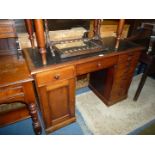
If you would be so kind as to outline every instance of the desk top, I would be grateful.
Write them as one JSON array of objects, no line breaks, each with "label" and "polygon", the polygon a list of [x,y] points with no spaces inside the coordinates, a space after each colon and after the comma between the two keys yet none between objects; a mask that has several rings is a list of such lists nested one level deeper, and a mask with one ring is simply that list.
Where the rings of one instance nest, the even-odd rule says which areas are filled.
[{"label": "desk top", "polygon": [[12,55],[10,56],[1,56],[0,59],[0,87],[6,86],[19,83],[28,81],[32,81],[32,78],[29,72],[24,59],[23,58],[17,59],[17,56],[16,55]]},{"label": "desk top", "polygon": [[103,44],[105,48],[106,49],[95,53],[81,55],[73,57],[65,58],[60,58],[60,54],[59,56],[57,53],[55,57],[52,57],[51,53],[47,49],[47,64],[45,67],[42,63],[41,56],[37,48],[35,49],[28,48],[23,50],[24,51],[24,55],[28,63],[28,64],[31,74],[33,74],[43,71],[41,70],[46,70],[50,69],[54,67],[54,68],[67,65],[72,64],[77,64],[87,60],[98,59],[100,58],[98,57],[107,57],[115,55],[123,54],[124,52],[140,50],[143,50],[144,48],[134,43],[130,42],[126,40],[120,40],[120,44],[118,49],[116,51],[115,48],[116,38],[112,37],[107,37],[102,39]]}]

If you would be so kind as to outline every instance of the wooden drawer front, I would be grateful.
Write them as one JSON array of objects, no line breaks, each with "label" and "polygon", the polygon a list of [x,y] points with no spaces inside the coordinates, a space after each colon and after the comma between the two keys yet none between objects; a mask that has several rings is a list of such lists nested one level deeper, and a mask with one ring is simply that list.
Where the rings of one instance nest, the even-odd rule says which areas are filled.
[{"label": "wooden drawer front", "polygon": [[127,60],[122,63],[118,64],[115,77],[116,81],[115,79],[112,92],[111,96],[112,94],[112,99],[115,100],[120,100],[118,99],[126,95],[132,79],[135,68],[138,61],[139,55],[138,51],[136,54],[137,55],[131,56],[132,58]]},{"label": "wooden drawer front", "polygon": [[126,62],[126,61],[131,59],[133,55],[133,53],[127,53],[129,54],[124,54],[119,56],[119,61],[118,59],[119,63],[123,63]]},{"label": "wooden drawer front", "polygon": [[73,66],[68,66],[70,67],[60,68],[62,69],[57,69],[49,71],[44,72],[42,73],[38,73],[36,76],[37,83],[39,86],[44,85],[49,83],[58,81],[60,80],[69,79],[75,76],[75,71]]},{"label": "wooden drawer front", "polygon": [[123,62],[119,62],[118,66],[117,64],[117,69],[116,78],[124,76],[122,77],[127,76],[128,76],[132,74],[133,74],[134,71],[137,64],[139,58],[139,54],[141,53],[138,52],[133,55],[129,57],[127,57],[128,59],[122,63]]},{"label": "wooden drawer front", "polygon": [[119,60],[118,61],[119,63],[123,63],[127,61],[132,61],[130,60],[137,59],[139,56],[140,52],[129,52],[131,53],[124,54],[119,56]]},{"label": "wooden drawer front", "polygon": [[76,67],[77,75],[85,74],[86,73],[95,71],[105,68],[109,67],[116,64],[117,62],[117,57],[110,57],[112,58],[107,58],[103,59],[105,58],[102,59],[89,62],[77,65]]},{"label": "wooden drawer front", "polygon": [[13,86],[9,86],[1,88],[0,89],[0,100],[8,99],[9,98],[22,94],[23,95],[24,94],[23,91],[23,87],[20,85],[15,85]]},{"label": "wooden drawer front", "polygon": [[133,62],[137,62],[138,58],[136,57],[131,57],[131,59],[124,61],[126,62],[120,63],[119,63],[117,67],[118,67],[118,70],[121,70],[119,71],[132,67],[131,64],[132,66]]},{"label": "wooden drawer front", "polygon": [[1,22],[0,25],[0,38],[7,38],[12,37],[16,37],[15,29],[14,26],[14,22],[10,20],[5,20]]},{"label": "wooden drawer front", "polygon": [[139,56],[137,57],[130,62],[129,75],[131,73],[132,75],[134,71],[138,62]]},{"label": "wooden drawer front", "polygon": [[[124,64],[123,66],[119,66],[118,69],[117,73],[116,74],[115,78],[118,78],[123,76],[127,74],[128,74],[129,68],[128,64]],[[122,68],[121,69],[121,67],[122,67]]]},{"label": "wooden drawer front", "polygon": [[119,100],[121,98],[125,95],[126,95],[126,94],[128,87],[129,79],[130,81],[131,77],[132,76],[128,75],[129,69],[127,69],[129,68],[125,69],[120,72],[119,71],[117,75],[116,73],[116,75],[113,86],[111,96],[112,94],[112,98],[111,99],[115,100]]},{"label": "wooden drawer front", "polygon": [[130,63],[125,63],[124,65],[118,66],[118,70],[115,72],[117,72],[115,77],[118,78],[122,78],[123,76],[123,78],[129,75],[130,74],[132,74],[133,70],[134,72],[135,66],[133,63],[129,62]]}]

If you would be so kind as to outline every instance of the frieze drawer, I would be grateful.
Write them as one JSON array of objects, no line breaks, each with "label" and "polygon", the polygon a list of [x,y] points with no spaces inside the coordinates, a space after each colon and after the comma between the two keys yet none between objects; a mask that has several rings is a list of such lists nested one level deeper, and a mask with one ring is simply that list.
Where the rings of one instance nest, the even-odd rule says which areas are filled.
[{"label": "frieze drawer", "polygon": [[101,59],[97,60],[88,62],[87,63],[79,64],[76,66],[76,69],[77,75],[85,74],[86,73],[95,71],[109,67],[116,64],[117,62],[117,57],[109,57],[111,58]]},{"label": "frieze drawer", "polygon": [[23,89],[22,85],[14,85],[12,86],[8,86],[1,88],[0,89],[0,98],[2,99],[4,97],[9,97],[23,93]]},{"label": "frieze drawer", "polygon": [[38,86],[41,86],[49,83],[58,81],[62,80],[69,79],[75,76],[75,71],[74,66],[70,66],[68,67],[57,69],[52,70],[43,72],[42,73],[38,73],[36,76],[36,79]]}]

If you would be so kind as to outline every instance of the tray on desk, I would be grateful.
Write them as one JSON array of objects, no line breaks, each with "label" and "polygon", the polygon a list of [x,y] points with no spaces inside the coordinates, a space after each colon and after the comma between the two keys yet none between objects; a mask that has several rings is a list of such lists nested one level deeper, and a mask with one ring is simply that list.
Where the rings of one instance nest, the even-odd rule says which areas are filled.
[{"label": "tray on desk", "polygon": [[99,44],[92,40],[88,39],[84,39],[80,38],[81,39],[75,39],[63,41],[61,41],[57,43],[55,43],[54,48],[54,49],[58,54],[59,52],[60,58],[66,58],[75,56],[79,56],[80,55],[93,53],[102,51],[104,49],[103,45]]}]

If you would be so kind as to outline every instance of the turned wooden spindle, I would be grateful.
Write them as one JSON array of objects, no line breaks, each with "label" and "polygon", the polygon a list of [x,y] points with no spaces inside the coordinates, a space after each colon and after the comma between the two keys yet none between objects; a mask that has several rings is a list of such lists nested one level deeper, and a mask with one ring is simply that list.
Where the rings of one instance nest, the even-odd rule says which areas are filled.
[{"label": "turned wooden spindle", "polygon": [[29,39],[31,43],[32,48],[35,48],[34,42],[34,38],[33,33],[34,33],[32,24],[32,20],[30,19],[26,19],[24,20],[25,22],[26,29],[29,35]]},{"label": "turned wooden spindle", "polygon": [[100,38],[100,34],[101,20],[99,19],[95,19],[94,22],[94,29],[93,27],[94,35],[94,39],[99,39]]},{"label": "turned wooden spindle", "polygon": [[36,135],[37,133],[37,135],[41,134],[42,130],[41,129],[41,125],[40,125],[37,113],[36,105],[33,103],[29,104],[28,105],[29,113],[32,119],[32,124]]},{"label": "turned wooden spindle", "polygon": [[55,55],[52,45],[50,38],[49,32],[48,23],[47,19],[44,19],[45,28],[46,40],[46,44],[47,48],[51,48],[50,49],[52,56],[56,56]]},{"label": "turned wooden spindle", "polygon": [[44,33],[43,20],[41,19],[36,19],[34,20],[35,30],[37,42],[38,47],[42,57],[43,66],[44,65],[48,64],[47,63],[46,55],[46,51],[45,38]]},{"label": "turned wooden spindle", "polygon": [[96,34],[97,34],[98,22],[98,20],[96,18],[94,21],[94,37],[95,35]]},{"label": "turned wooden spindle", "polygon": [[119,44],[123,30],[125,22],[125,19],[120,19],[117,29],[116,36],[116,42],[115,49],[118,49],[119,45]]}]

